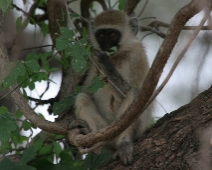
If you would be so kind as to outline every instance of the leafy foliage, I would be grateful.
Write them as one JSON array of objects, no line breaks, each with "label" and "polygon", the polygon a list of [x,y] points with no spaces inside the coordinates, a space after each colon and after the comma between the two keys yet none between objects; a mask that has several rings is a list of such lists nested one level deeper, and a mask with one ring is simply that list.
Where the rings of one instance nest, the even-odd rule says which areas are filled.
[{"label": "leafy foliage", "polygon": [[[0,167],[4,167],[4,170],[36,170],[34,169],[43,170],[49,169],[60,170],[93,170],[107,163],[111,158],[111,153],[103,151],[100,155],[88,154],[82,158],[73,146],[69,146],[65,141],[65,137],[62,135],[48,134],[47,139],[44,139],[39,136],[32,138],[37,127],[27,120],[19,110],[15,113],[10,113],[7,108],[2,106],[0,109],[0,140],[1,144],[0,149],[0,153],[6,155],[10,153],[21,156],[19,163],[13,162],[9,159],[6,158],[0,161]],[[28,100],[28,95],[26,89],[35,90],[36,88],[36,82],[46,81],[51,82],[50,76],[54,71],[58,71],[59,68],[51,65],[50,61],[54,60],[65,70],[71,69],[80,74],[84,74],[88,69],[90,62],[91,49],[87,40],[87,33],[86,29],[83,29],[83,37],[77,39],[77,34],[78,30],[61,27],[60,30],[60,34],[56,40],[56,47],[49,51],[37,53],[34,52],[27,55],[24,60],[8,63],[6,67],[0,72],[0,88],[7,89],[11,86],[15,86],[21,88],[26,99]],[[75,96],[82,91],[83,87],[79,86],[74,94],[66,97],[62,100],[54,103],[53,108],[54,115],[58,115],[66,109],[74,104]],[[94,93],[105,84],[101,77],[95,76],[91,85],[87,87],[86,91],[90,93]],[[16,29],[19,34],[22,34],[24,30],[29,24],[29,17],[26,20],[23,16],[19,16],[16,21]],[[49,27],[47,21],[42,21],[38,23],[32,17],[30,20],[35,25],[39,25],[42,35],[45,36],[49,34]],[[109,0],[109,8],[117,7],[121,10],[123,10],[126,3],[126,0],[117,0],[115,3]],[[12,1],[13,0],[0,0],[0,8],[5,12],[8,8]],[[38,5],[41,9],[47,5],[47,0],[39,0]],[[90,3],[90,10],[95,16],[97,12],[93,3]],[[70,14],[72,18],[79,17],[75,14]],[[112,49],[113,53],[117,51],[117,49]],[[58,53],[63,57],[56,57]],[[44,117],[41,112],[40,115]]]},{"label": "leafy foliage", "polygon": [[13,162],[7,158],[6,158],[1,161],[0,162],[0,167],[4,167],[4,170],[36,170],[35,168],[24,164],[25,165],[18,164],[20,163]]},{"label": "leafy foliage", "polygon": [[99,155],[97,155],[92,153],[88,154],[84,162],[84,167],[89,167],[90,170],[94,170],[98,168],[99,167],[103,166],[110,160],[112,156],[110,152],[104,151]]},{"label": "leafy foliage", "polygon": [[8,108],[3,107],[0,107],[0,130],[1,128],[0,133],[0,141],[5,144],[5,143],[9,141],[10,137],[10,132],[16,130],[17,126],[14,121],[15,117],[14,118],[13,114],[9,113],[7,109]]},{"label": "leafy foliage", "polygon": [[88,86],[87,91],[87,92],[92,93],[96,92],[99,88],[103,88],[105,83],[103,83],[105,82],[98,77],[99,76],[94,76],[93,81],[92,79],[92,84]]},{"label": "leafy foliage", "polygon": [[126,5],[126,0],[119,0],[118,10],[119,8],[119,10],[123,10]]},{"label": "leafy foliage", "polygon": [[67,96],[69,97],[66,97],[61,101],[54,104],[53,109],[54,115],[58,115],[59,114],[63,111],[68,107],[74,104],[74,98],[76,97],[72,96]]}]

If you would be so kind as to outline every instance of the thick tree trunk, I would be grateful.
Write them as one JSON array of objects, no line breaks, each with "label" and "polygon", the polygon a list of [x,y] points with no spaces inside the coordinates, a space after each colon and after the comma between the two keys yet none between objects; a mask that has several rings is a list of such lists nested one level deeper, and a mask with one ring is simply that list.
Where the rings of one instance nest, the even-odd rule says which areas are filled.
[{"label": "thick tree trunk", "polygon": [[130,166],[125,166],[117,161],[113,161],[104,167],[99,169],[133,170],[137,169],[142,170],[176,170],[180,169],[185,170],[212,170],[212,147],[211,149],[212,143],[212,87],[202,93],[188,104],[169,114],[167,114],[156,123],[153,127],[146,131],[142,138],[136,144],[134,150],[134,163]]}]

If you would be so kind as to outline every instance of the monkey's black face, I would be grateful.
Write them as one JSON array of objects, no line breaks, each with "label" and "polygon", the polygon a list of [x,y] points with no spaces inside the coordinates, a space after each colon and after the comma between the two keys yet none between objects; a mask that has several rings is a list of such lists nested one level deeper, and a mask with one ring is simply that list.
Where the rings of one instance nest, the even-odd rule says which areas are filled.
[{"label": "monkey's black face", "polygon": [[121,34],[120,31],[119,31],[115,29],[102,29],[98,30],[95,34],[96,39],[102,51],[110,51],[110,47],[111,48],[115,46],[119,47],[119,42],[121,38]]}]

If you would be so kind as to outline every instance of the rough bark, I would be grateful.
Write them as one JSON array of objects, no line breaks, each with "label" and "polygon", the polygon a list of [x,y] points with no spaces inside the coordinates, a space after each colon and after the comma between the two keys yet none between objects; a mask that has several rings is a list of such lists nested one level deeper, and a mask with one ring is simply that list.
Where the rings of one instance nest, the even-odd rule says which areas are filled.
[{"label": "rough bark", "polygon": [[66,27],[67,25],[67,18],[65,5],[65,1],[57,0],[51,1],[53,0],[49,0],[47,1],[48,13],[49,29],[53,44],[55,47],[56,39],[60,33],[60,27]]},{"label": "rough bark", "polygon": [[113,161],[111,162],[103,168],[99,168],[102,170],[104,169],[125,170],[133,170],[137,169],[142,170],[175,170],[179,169],[186,170],[212,170],[212,130],[211,132],[212,124],[212,85],[210,88],[202,93],[188,104],[179,108],[178,110],[174,111],[169,114],[167,114],[157,122],[154,126],[147,130],[143,136],[136,144],[134,150],[134,160],[132,166],[126,166],[122,165],[119,161]]}]

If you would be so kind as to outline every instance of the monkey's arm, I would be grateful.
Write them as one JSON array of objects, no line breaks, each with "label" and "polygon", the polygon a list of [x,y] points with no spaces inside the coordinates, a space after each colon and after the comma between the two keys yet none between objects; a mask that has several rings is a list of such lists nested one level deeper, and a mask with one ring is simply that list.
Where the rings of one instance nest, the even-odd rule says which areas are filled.
[{"label": "monkey's arm", "polygon": [[[95,54],[98,60],[98,62],[103,70],[107,77],[107,79],[111,80],[122,93],[126,95],[126,94],[130,89],[131,87],[129,83],[125,80],[123,78],[119,72],[117,70],[113,64],[109,56],[105,53],[100,51],[96,51]],[[120,95],[121,94],[118,94],[122,97],[124,97]]]}]

